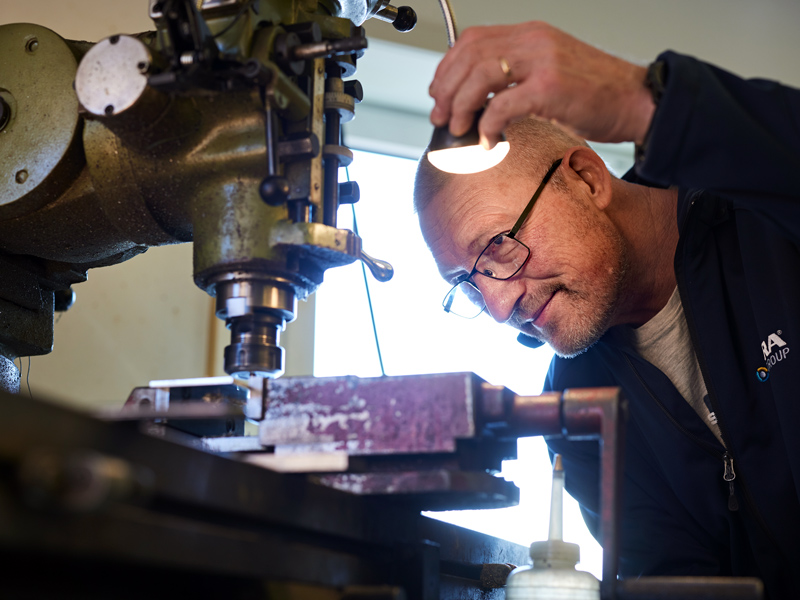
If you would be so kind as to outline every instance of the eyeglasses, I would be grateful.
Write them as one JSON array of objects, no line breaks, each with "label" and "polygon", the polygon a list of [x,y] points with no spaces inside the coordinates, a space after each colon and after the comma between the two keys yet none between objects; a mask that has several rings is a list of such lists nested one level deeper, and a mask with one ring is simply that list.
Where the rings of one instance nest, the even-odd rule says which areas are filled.
[{"label": "eyeglasses", "polygon": [[445,311],[461,317],[471,319],[476,317],[486,309],[485,301],[479,289],[472,279],[477,274],[496,280],[504,281],[512,278],[521,270],[530,257],[531,249],[515,237],[529,215],[547,183],[561,163],[562,159],[558,159],[551,166],[520,216],[510,231],[498,234],[491,240],[478,257],[469,275],[460,277],[444,298],[443,305]]}]

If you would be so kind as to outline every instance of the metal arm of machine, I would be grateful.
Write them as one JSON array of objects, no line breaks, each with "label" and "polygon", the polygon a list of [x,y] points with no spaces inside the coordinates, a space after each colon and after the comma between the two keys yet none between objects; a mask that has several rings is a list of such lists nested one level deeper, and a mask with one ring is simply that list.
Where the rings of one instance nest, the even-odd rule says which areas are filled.
[{"label": "metal arm of machine", "polygon": [[352,153],[341,144],[341,124],[352,118],[361,93],[358,83],[342,79],[354,75],[357,62],[367,45],[361,24],[388,7],[383,0],[149,0],[155,31],[132,36],[117,34],[95,44],[65,40],[46,28],[21,23],[0,27],[0,203],[0,381],[4,390],[19,388],[15,357],[48,353],[52,347],[54,294],[84,280],[88,268],[118,263],[157,245],[193,241],[195,283],[217,299],[217,314],[231,330],[231,343],[225,351],[225,369],[230,374],[276,376],[284,370],[279,334],[296,315],[296,302],[314,292],[328,268],[363,259],[381,281],[391,277],[391,266],[363,253],[359,236],[336,227],[336,212],[339,202],[338,168],[352,161]]}]

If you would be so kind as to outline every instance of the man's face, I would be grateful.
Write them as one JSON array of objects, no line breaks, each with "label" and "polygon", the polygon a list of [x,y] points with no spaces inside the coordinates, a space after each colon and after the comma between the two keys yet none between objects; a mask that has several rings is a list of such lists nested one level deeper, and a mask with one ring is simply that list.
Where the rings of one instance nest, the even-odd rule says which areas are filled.
[{"label": "man's face", "polygon": [[[574,356],[589,347],[613,324],[618,301],[623,292],[628,262],[627,246],[614,225],[593,202],[587,189],[572,171],[566,179],[566,190],[548,183],[537,203],[516,237],[531,248],[531,256],[521,271],[508,281],[498,281],[477,274],[472,277],[484,297],[488,313],[498,322],[507,323],[527,334],[549,343],[560,356]],[[511,228],[540,182],[491,170],[483,174],[455,178],[455,182],[438,195],[419,215],[423,235],[445,280],[451,283],[470,272],[479,254],[494,236]],[[562,165],[560,171],[570,168]]]}]

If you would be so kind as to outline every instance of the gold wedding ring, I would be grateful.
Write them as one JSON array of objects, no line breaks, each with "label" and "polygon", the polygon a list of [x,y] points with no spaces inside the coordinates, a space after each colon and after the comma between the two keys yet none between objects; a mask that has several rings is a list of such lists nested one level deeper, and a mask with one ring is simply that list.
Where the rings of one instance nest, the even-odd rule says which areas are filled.
[{"label": "gold wedding ring", "polygon": [[506,77],[507,78],[511,78],[511,68],[508,62],[505,58],[501,57],[500,60],[500,67],[503,73]]}]

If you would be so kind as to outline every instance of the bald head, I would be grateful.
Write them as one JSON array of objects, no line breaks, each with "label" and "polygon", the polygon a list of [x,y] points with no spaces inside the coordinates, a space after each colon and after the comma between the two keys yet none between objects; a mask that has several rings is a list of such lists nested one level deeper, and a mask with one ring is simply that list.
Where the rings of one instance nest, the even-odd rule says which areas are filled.
[{"label": "bald head", "polygon": [[[472,175],[451,175],[436,170],[424,157],[419,163],[415,185],[415,203],[423,236],[445,281],[455,285],[466,281],[479,293],[489,315],[549,344],[562,356],[574,356],[595,342],[610,326],[622,324],[641,325],[663,308],[676,283],[671,259],[678,237],[675,215],[677,192],[649,188],[613,178],[600,157],[582,140],[547,122],[531,119],[511,125],[505,132],[512,148],[504,161],[494,168]],[[527,247],[529,256],[513,277],[500,280],[475,268],[479,256],[499,234],[513,227],[517,227],[514,239]],[[543,185],[544,172],[558,159],[563,160],[550,181]],[[544,186],[533,210],[524,212],[539,184]]]}]

